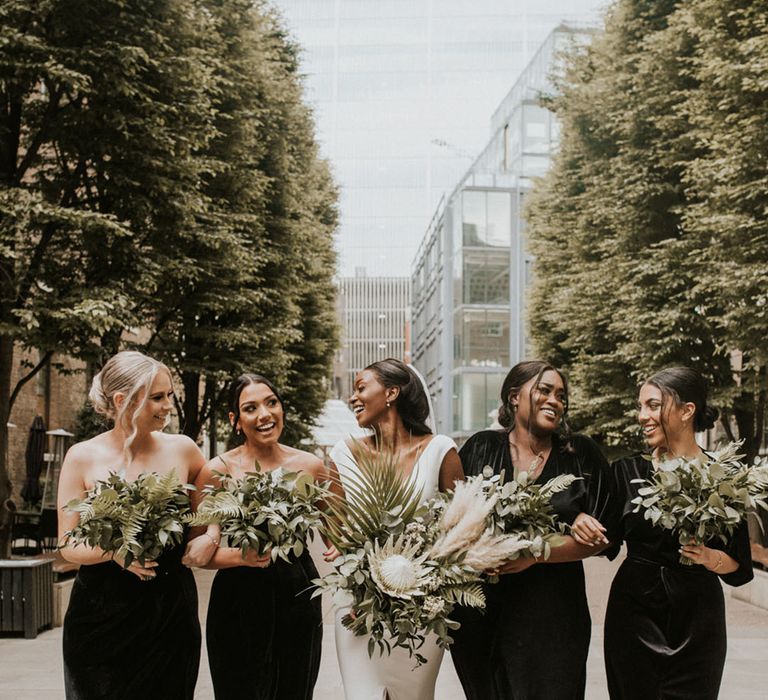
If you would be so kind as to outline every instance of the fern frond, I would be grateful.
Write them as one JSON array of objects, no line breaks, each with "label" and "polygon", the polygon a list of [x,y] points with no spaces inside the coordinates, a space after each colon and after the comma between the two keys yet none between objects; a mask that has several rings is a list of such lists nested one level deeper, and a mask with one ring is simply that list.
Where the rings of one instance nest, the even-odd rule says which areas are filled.
[{"label": "fern frond", "polygon": [[583,477],[578,477],[572,474],[562,474],[547,481],[541,488],[540,494],[547,497],[563,491],[570,487],[576,480],[581,480]]}]

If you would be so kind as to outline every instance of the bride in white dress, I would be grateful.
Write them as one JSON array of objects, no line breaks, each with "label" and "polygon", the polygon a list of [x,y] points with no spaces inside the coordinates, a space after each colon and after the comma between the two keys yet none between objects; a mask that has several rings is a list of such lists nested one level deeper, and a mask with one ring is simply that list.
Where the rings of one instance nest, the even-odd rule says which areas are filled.
[{"label": "bride in white dress", "polygon": [[[408,366],[398,360],[388,359],[370,365],[357,375],[350,403],[360,426],[374,430],[373,435],[362,440],[362,445],[373,451],[381,444],[397,453],[403,473],[412,479],[425,501],[440,491],[452,488],[455,481],[464,479],[454,440],[444,435],[434,435],[428,424],[431,420],[429,399],[420,379]],[[357,636],[341,625],[341,619],[348,611],[347,607],[336,611],[335,632],[337,653],[345,692],[346,700],[432,700],[443,653],[431,636],[418,651],[428,660],[418,668],[405,649],[393,646],[390,654],[368,656],[366,637]],[[331,450],[331,458],[343,485],[357,469],[350,445],[342,439]],[[326,560],[331,561],[339,555],[332,546],[325,554]]]}]

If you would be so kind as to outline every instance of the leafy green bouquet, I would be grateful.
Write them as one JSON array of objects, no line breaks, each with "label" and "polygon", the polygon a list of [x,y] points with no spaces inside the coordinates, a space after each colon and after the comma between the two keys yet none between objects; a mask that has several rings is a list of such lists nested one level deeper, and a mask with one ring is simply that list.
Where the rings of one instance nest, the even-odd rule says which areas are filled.
[{"label": "leafy green bouquet", "polygon": [[485,467],[482,474],[468,479],[481,481],[485,493],[497,495],[495,505],[489,516],[492,528],[497,534],[515,535],[520,538],[526,540],[529,544],[511,556],[511,560],[524,556],[548,559],[551,553],[551,547],[563,544],[566,525],[558,520],[551,502],[552,496],[569,488],[573,483],[582,478],[571,474],[562,474],[539,485],[524,471],[517,472],[512,479],[505,481],[504,474],[494,475],[491,467]]},{"label": "leafy green bouquet", "polygon": [[174,469],[161,476],[153,472],[144,473],[130,483],[121,475],[112,472],[107,479],[97,481],[83,499],[74,499],[66,505],[67,510],[79,513],[79,523],[65,534],[64,545],[70,544],[97,547],[123,560],[126,568],[135,560],[143,566],[145,562],[156,560],[165,549],[180,544],[184,533],[183,521],[190,509],[188,491],[194,487],[180,483]]},{"label": "leafy green bouquet", "polygon": [[480,483],[459,482],[450,497],[439,496],[423,504],[414,483],[399,472],[397,456],[387,452],[372,453],[360,448],[356,457],[357,469],[344,484],[346,499],[330,499],[326,535],[342,554],[334,562],[334,572],[312,582],[318,587],[313,596],[329,590],[338,605],[350,605],[350,612],[342,618],[342,624],[356,635],[368,637],[368,654],[390,652],[394,646],[406,649],[419,666],[427,661],[418,651],[428,635],[433,633],[439,646],[446,649],[452,641],[449,633],[460,625],[449,616],[457,604],[484,609],[485,597],[481,586],[482,572],[498,566],[530,543],[520,538],[494,534],[488,527],[488,516],[495,503],[495,496],[486,496]]},{"label": "leafy green bouquet", "polygon": [[[695,458],[678,458],[662,461],[649,479],[636,479],[632,482],[643,484],[632,502],[635,506],[634,513],[644,509],[644,518],[663,529],[676,532],[681,544],[695,543],[702,544],[717,538],[725,543],[751,510],[757,507],[768,509],[768,462],[758,462],[753,466],[746,465],[741,461],[744,455],[738,453],[743,442],[732,442],[708,454],[703,454]],[[680,563],[688,565],[695,563],[681,554]]]},{"label": "leafy green bouquet", "polygon": [[281,468],[262,472],[258,470],[238,479],[214,471],[221,486],[207,488],[196,513],[188,516],[187,521],[192,526],[220,524],[222,536],[228,537],[229,546],[239,548],[244,555],[250,549],[261,555],[271,552],[272,562],[279,558],[290,562],[290,556],[299,557],[305,550],[307,541],[312,539],[315,529],[322,525],[319,504],[327,495],[327,490],[316,483],[311,475]]}]

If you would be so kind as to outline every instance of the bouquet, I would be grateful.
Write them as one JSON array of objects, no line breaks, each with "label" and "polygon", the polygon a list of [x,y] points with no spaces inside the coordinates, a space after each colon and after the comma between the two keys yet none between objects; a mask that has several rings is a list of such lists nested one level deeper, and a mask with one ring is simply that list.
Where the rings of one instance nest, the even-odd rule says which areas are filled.
[{"label": "bouquet", "polygon": [[327,494],[326,490],[315,483],[312,475],[280,468],[265,472],[259,471],[257,466],[257,471],[246,474],[241,480],[214,471],[220,482],[219,488],[207,488],[196,513],[187,517],[186,522],[193,526],[220,524],[222,536],[226,536],[231,547],[239,548],[244,555],[250,549],[261,555],[269,552],[273,561],[279,558],[290,562],[290,554],[298,558],[305,550],[306,544],[314,535],[313,529],[322,525],[318,504]]},{"label": "bouquet", "polygon": [[177,545],[182,541],[184,530],[183,522],[190,509],[188,493],[193,487],[179,483],[176,472],[172,470],[161,476],[153,472],[141,474],[135,481],[129,482],[121,475],[112,472],[106,480],[97,481],[84,498],[70,501],[65,508],[79,514],[79,523],[65,534],[64,544],[85,545],[100,548],[116,557],[123,559],[126,569],[135,560],[143,566],[146,561],[156,560],[165,549]]},{"label": "bouquet", "polygon": [[552,496],[570,487],[573,483],[582,478],[571,474],[562,474],[542,484],[535,483],[526,472],[519,472],[509,481],[504,482],[504,474],[494,475],[491,467],[485,467],[482,476],[470,477],[470,480],[478,480],[482,482],[484,491],[497,494],[497,500],[490,516],[491,525],[497,534],[514,534],[530,543],[509,558],[513,560],[523,556],[548,559],[551,553],[551,547],[562,545],[566,524],[557,521],[557,516],[551,503]]},{"label": "bouquet", "polygon": [[329,590],[338,604],[351,603],[351,612],[343,617],[342,624],[356,635],[368,637],[368,654],[390,652],[393,646],[407,649],[419,666],[427,661],[418,651],[428,635],[434,632],[439,646],[447,648],[452,641],[449,632],[460,625],[449,618],[456,604],[483,609],[485,598],[481,584],[483,571],[498,566],[530,543],[521,538],[495,534],[488,528],[488,517],[496,502],[496,496],[484,493],[481,482],[459,482],[450,499],[441,496],[421,504],[421,494],[410,480],[399,473],[396,455],[384,452],[373,454],[361,449],[357,457],[358,474],[345,483],[346,499],[330,500],[326,533],[341,554],[334,562],[335,571],[313,582],[317,587],[314,596]]},{"label": "bouquet", "polygon": [[[636,479],[632,482],[644,484],[632,502],[635,506],[634,513],[644,509],[644,518],[664,529],[676,532],[681,544],[695,543],[702,544],[716,538],[725,543],[749,512],[758,506],[768,510],[768,463],[757,462],[752,468],[741,461],[744,455],[738,453],[742,442],[733,442],[709,454],[703,454],[695,458],[678,458],[662,461],[649,479]],[[680,562],[687,565],[694,564],[689,558],[681,555]]]}]

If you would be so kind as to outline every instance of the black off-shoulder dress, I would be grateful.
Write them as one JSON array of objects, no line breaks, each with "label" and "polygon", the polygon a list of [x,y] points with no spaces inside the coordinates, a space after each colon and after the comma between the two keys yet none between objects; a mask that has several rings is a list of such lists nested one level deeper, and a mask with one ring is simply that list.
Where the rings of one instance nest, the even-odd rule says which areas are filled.
[{"label": "black off-shoulder dress", "polygon": [[311,582],[318,574],[310,555],[305,553],[290,564],[279,559],[265,568],[238,567],[218,570],[212,586],[206,625],[207,649],[216,700],[311,700],[319,669],[322,640],[322,615],[320,597],[311,599]]},{"label": "black off-shoulder dress", "polygon": [[66,698],[70,700],[192,700],[198,673],[201,639],[196,585],[191,570],[180,563],[184,548],[183,544],[159,556],[156,578],[145,582],[113,562],[80,567],[73,589],[64,623],[63,648]]},{"label": "black off-shoulder dress", "polygon": [[739,568],[735,572],[719,576],[700,565],[687,566],[679,562],[679,541],[675,534],[652,525],[631,503],[642,484],[632,483],[632,479],[648,479],[653,468],[652,462],[639,455],[615,462],[611,467],[615,478],[616,508],[612,518],[605,519],[612,543],[626,542],[628,554],[613,581],[606,613],[604,647],[610,697],[615,700],[646,700],[650,698],[674,698],[678,700],[715,700],[718,695],[726,655],[726,630],[724,602],[720,580],[737,587],[753,579],[747,523],[739,527],[727,544],[717,539],[706,545],[724,551],[738,562]]},{"label": "black off-shoulder dress", "polygon": [[[453,635],[452,658],[468,700],[579,700],[585,695],[586,665],[591,629],[582,562],[533,565],[521,573],[502,575],[499,583],[486,585],[487,607],[484,614],[462,607],[454,616],[462,625]],[[580,512],[588,512],[602,521],[609,505],[608,464],[597,445],[590,438],[575,435],[567,446],[560,437],[554,436],[551,453],[537,481],[542,482],[567,472],[584,478],[553,498],[553,506],[560,520],[570,525]],[[459,452],[466,475],[480,474],[487,464],[497,473],[502,470],[511,475],[513,470],[506,431],[487,430],[472,436]]]}]

